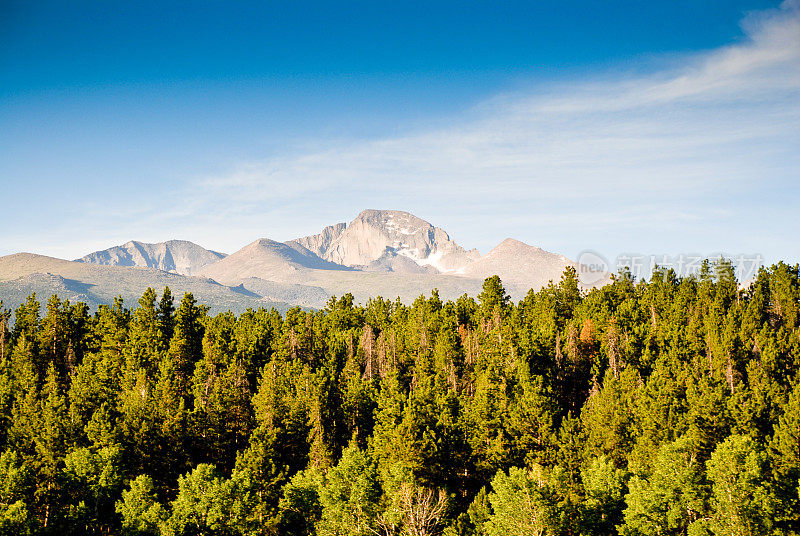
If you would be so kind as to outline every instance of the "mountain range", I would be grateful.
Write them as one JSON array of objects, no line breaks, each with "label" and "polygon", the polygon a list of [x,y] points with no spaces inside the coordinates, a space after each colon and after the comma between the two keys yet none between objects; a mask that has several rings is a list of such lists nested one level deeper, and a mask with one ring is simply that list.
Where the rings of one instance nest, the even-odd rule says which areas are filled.
[{"label": "mountain range", "polygon": [[151,244],[133,241],[101,251],[96,251],[74,261],[78,262],[118,266],[135,266],[153,268],[164,271],[186,275],[192,275],[200,268],[224,258],[225,254],[209,250],[191,242],[182,240],[171,240],[163,243]]},{"label": "mountain range", "polygon": [[[168,285],[176,296],[191,292],[214,312],[271,306],[283,311],[295,305],[311,308],[322,308],[331,295],[342,295],[350,291],[359,303],[378,295],[407,302],[436,288],[442,298],[453,299],[465,293],[476,296],[486,276],[499,275],[512,299],[520,299],[531,288],[538,289],[552,280],[557,282],[567,265],[582,268],[566,257],[508,238],[482,257],[477,250],[466,250],[451,239],[445,231],[407,212],[391,210],[365,210],[349,223],[338,223],[325,228],[318,234],[283,242],[260,238],[229,255],[209,250],[191,242],[176,240],[153,244],[134,241],[91,253],[73,261],[26,253],[0,257],[0,298],[6,306],[15,306],[33,291],[43,300],[51,294],[73,301],[83,301],[92,306],[111,302],[118,294],[131,307],[148,286],[161,290]],[[609,274],[601,274],[596,287],[609,281]]]}]

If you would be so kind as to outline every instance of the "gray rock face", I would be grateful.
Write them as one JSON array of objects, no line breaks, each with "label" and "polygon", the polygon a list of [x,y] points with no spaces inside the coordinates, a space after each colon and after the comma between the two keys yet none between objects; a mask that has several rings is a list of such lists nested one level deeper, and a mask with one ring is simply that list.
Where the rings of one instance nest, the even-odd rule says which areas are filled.
[{"label": "gray rock face", "polygon": [[292,241],[303,246],[314,253],[321,258],[325,258],[325,254],[330,247],[331,243],[341,235],[347,227],[346,223],[342,222],[327,227],[319,234],[296,239]]},{"label": "gray rock face", "polygon": [[482,278],[498,275],[504,283],[510,283],[521,284],[530,288],[538,288],[547,284],[549,280],[555,278],[556,283],[565,267],[576,265],[571,261],[560,255],[548,252],[538,248],[513,239],[507,238],[488,253],[468,266],[465,270],[465,274],[475,277]]},{"label": "gray rock face", "polygon": [[458,273],[470,262],[480,257],[476,250],[466,251],[449,237],[445,231],[407,212],[388,210],[364,210],[349,225],[339,224],[326,228],[321,234],[298,239],[294,241],[307,247],[322,258],[341,265],[373,271],[393,271],[403,273]]},{"label": "gray rock face", "polygon": [[118,266],[131,266],[151,268],[184,275],[194,275],[203,267],[218,261],[227,255],[208,250],[192,242],[180,240],[171,240],[166,242],[152,244],[135,241],[131,241],[125,244],[89,254],[75,261],[78,262]]}]

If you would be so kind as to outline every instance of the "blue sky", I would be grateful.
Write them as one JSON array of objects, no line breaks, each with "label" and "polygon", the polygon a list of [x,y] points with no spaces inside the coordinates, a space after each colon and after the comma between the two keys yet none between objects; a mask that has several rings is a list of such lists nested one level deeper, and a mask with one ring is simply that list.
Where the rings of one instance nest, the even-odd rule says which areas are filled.
[{"label": "blue sky", "polygon": [[25,250],[69,259],[130,240],[186,239],[228,253],[261,236],[284,240],[318,231],[323,225],[352,219],[363,208],[406,209],[446,229],[459,243],[485,252],[508,236],[574,257],[591,248],[610,258],[619,254],[760,253],[768,260],[800,261],[797,215],[800,196],[800,7],[797,2],[676,0],[659,2],[265,2],[2,2],[0,12],[0,255]]}]

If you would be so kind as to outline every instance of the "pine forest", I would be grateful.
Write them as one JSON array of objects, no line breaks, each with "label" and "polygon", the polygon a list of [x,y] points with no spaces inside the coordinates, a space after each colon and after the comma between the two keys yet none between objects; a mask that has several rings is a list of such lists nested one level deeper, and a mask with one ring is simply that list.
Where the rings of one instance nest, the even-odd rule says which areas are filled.
[{"label": "pine forest", "polygon": [[761,270],[751,282],[737,282],[729,262],[705,262],[697,275],[682,277],[662,268],[642,282],[623,271],[604,287],[582,292],[575,269],[567,268],[560,279],[512,304],[498,276],[486,279],[480,294],[443,302],[435,291],[408,304],[376,297],[359,306],[350,294],[331,298],[323,310],[293,308],[284,315],[266,308],[213,316],[189,294],[174,297],[169,289],[147,290],[136,303],[115,302],[92,311],[84,304],[31,295],[24,304],[0,306],[0,534],[421,536],[612,535],[787,535],[800,533],[800,268],[782,263]]}]

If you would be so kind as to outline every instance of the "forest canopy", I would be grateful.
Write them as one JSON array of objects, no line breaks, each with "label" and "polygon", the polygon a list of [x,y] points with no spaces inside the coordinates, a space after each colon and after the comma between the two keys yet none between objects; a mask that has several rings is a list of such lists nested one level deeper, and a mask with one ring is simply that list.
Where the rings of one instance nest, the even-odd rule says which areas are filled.
[{"label": "forest canopy", "polygon": [[479,296],[443,302],[435,291],[407,305],[378,297],[358,306],[351,295],[331,298],[324,310],[291,309],[285,316],[268,309],[212,315],[188,293],[179,298],[149,288],[135,305],[117,300],[96,310],[52,296],[43,306],[34,294],[12,312],[0,307],[0,534],[326,535],[732,535],[798,534],[800,525],[800,268],[782,263],[761,270],[748,286],[739,286],[730,264],[720,259],[687,278],[659,268],[644,282],[623,271],[604,287],[582,292],[574,269],[568,267],[561,279],[512,304],[497,276],[487,279]]}]

